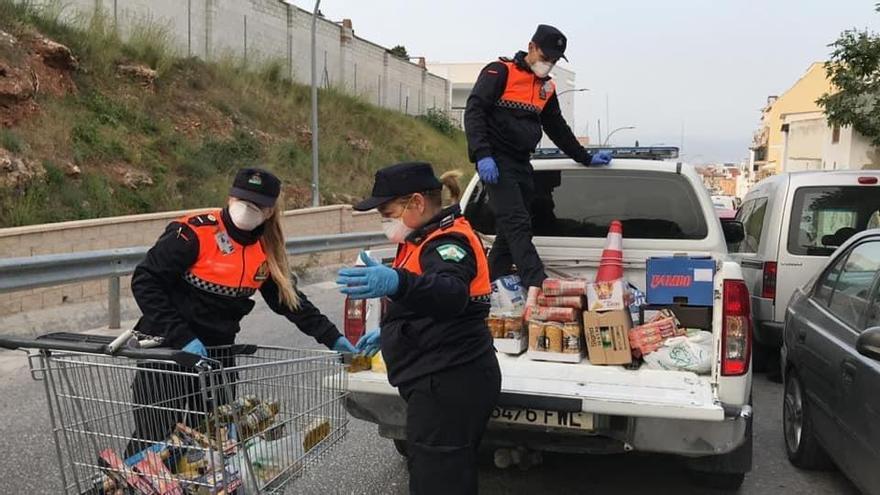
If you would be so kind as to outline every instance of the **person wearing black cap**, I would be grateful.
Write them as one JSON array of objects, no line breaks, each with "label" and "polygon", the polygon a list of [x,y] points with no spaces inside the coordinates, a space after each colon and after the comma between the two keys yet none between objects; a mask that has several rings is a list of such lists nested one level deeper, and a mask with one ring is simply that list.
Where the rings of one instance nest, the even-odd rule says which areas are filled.
[{"label": "person wearing black cap", "polygon": [[[384,232],[399,247],[392,267],[384,266],[361,253],[365,266],[341,269],[337,282],[345,287],[340,290],[352,298],[388,297],[390,301],[379,330],[368,332],[356,345],[371,355],[381,347],[390,383],[398,388],[407,405],[406,435],[411,494],[477,494],[477,450],[500,391],[501,376],[487,324],[490,288],[488,265],[480,239],[462,215],[457,203],[460,192],[456,173],[446,173],[438,181],[428,163],[401,163],[377,171],[371,197],[353,207],[360,211],[379,208]],[[444,184],[449,190],[455,205],[443,209],[441,195]]]},{"label": "person wearing black cap", "polygon": [[612,158],[606,151],[592,154],[579,143],[562,115],[554,83],[549,74],[559,59],[566,59],[567,38],[557,28],[547,25],[539,25],[526,51],[520,51],[512,58],[503,58],[489,64],[482,70],[468,99],[464,119],[470,160],[476,164],[478,173],[488,191],[489,203],[496,216],[496,237],[489,255],[492,280],[509,274],[514,263],[523,282],[529,288],[529,304],[533,304],[540,286],[546,277],[543,265],[532,242],[531,204],[535,193],[530,157],[545,132],[556,145],[571,158],[584,165],[607,165]]},{"label": "person wearing black cap", "polygon": [[[233,344],[242,318],[251,312],[255,304],[252,297],[258,290],[272,311],[284,316],[301,330],[326,346],[340,352],[356,352],[355,348],[338,330],[296,287],[291,275],[280,218],[283,210],[277,205],[281,190],[281,180],[266,170],[247,168],[238,172],[230,190],[227,208],[206,213],[186,216],[169,224],[134,272],[131,283],[132,292],[143,314],[135,327],[136,332],[157,338],[163,345],[214,358],[218,357],[212,347]],[[133,385],[134,404],[155,404],[175,398],[165,398],[160,395],[175,390],[188,390],[195,397],[198,385],[182,378],[168,377],[169,383],[157,384],[157,374],[142,372],[136,375]],[[136,439],[164,441],[181,417],[169,411],[170,407],[135,409]],[[125,452],[131,456],[146,446],[143,442],[132,441]],[[184,399],[177,409],[185,409]]]}]

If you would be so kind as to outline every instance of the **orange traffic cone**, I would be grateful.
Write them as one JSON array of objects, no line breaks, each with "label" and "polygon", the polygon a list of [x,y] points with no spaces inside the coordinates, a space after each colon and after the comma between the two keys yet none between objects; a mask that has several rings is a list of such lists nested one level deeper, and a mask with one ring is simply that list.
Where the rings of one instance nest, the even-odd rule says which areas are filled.
[{"label": "orange traffic cone", "polygon": [[595,282],[607,282],[617,280],[623,278],[622,234],[622,225],[620,221],[614,220],[610,225],[605,247],[603,251]]}]

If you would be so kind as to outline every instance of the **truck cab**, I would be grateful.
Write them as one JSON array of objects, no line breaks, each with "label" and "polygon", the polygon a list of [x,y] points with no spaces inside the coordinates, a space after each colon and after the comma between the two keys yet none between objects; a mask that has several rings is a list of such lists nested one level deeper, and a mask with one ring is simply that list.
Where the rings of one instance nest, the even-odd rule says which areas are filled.
[{"label": "truck cab", "polygon": [[[748,295],[740,267],[728,255],[724,231],[700,178],[692,167],[679,162],[627,157],[619,152],[609,167],[585,167],[560,154],[546,153],[533,158],[536,198],[533,204],[534,243],[550,277],[594,279],[611,220],[620,220],[623,225],[623,258],[625,280],[643,291],[646,287],[646,264],[650,257],[684,255],[712,258],[715,265],[713,304],[701,326],[714,337],[711,373],[700,375],[691,372],[590,364],[588,358],[577,364],[529,360],[525,355],[497,354],[502,373],[501,397],[483,443],[499,447],[524,447],[532,450],[581,453],[656,452],[686,456],[689,466],[714,486],[738,487],[751,467],[751,320]],[[377,424],[380,436],[395,440],[399,448],[404,437],[406,405],[382,372],[366,371],[349,376],[348,411],[355,417]],[[490,249],[496,229],[482,183],[475,177],[466,188],[460,206]],[[375,300],[364,303],[347,302],[346,317],[352,316],[351,328],[373,328],[379,324],[382,302]],[[373,255],[389,261],[393,253],[374,250]]]}]

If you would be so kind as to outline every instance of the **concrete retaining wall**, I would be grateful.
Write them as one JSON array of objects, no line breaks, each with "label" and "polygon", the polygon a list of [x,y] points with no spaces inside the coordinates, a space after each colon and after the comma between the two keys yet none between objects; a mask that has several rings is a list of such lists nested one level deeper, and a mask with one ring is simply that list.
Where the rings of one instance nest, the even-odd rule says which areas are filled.
[{"label": "concrete retaining wall", "polygon": [[[311,84],[310,46],[312,14],[307,11],[279,0],[60,0],[63,9],[63,19],[83,23],[97,12],[103,12],[105,18],[116,25],[123,37],[129,36],[135,26],[158,25],[167,29],[179,54],[213,60],[229,56],[243,59],[248,66],[255,67],[269,60],[283,61],[288,77],[303,84]],[[424,114],[431,107],[449,111],[451,89],[448,80],[428,72],[423,66],[391,56],[385,48],[355,36],[350,21],[338,23],[319,17],[316,32],[316,53],[318,64],[318,80],[323,88],[333,87],[355,95],[377,105],[414,115]],[[53,4],[59,0],[28,0],[37,4]]]},{"label": "concrete retaining wall", "polygon": [[[79,221],[0,229],[0,257],[9,258],[152,245],[169,222],[189,213],[204,210],[192,210]],[[375,231],[379,231],[378,214],[353,212],[350,206],[338,205],[289,211],[285,213],[283,221],[284,232],[287,237]],[[83,283],[0,294],[0,317],[68,304],[99,301],[107,298],[107,280],[97,280]],[[309,256],[298,256],[291,259],[293,265],[302,268],[320,265],[335,265],[354,262],[357,250],[355,250]],[[130,295],[128,276],[122,282],[123,296]]]}]

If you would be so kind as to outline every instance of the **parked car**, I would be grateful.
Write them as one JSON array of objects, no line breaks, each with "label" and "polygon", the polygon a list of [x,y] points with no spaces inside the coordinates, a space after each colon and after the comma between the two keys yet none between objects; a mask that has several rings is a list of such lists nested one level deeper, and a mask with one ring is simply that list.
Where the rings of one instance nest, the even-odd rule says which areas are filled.
[{"label": "parked car", "polygon": [[746,196],[736,218],[744,225],[745,239],[731,246],[732,256],[740,262],[750,292],[755,336],[754,366],[759,371],[768,367],[778,375],[778,350],[782,342],[782,332],[785,310],[793,293],[811,279],[824,265],[829,255],[856,233],[867,229],[880,227],[880,171],[819,171],[784,173],[765,179],[753,187]]},{"label": "parked car", "polygon": [[796,291],[786,311],[782,353],[784,368],[783,430],[787,454],[792,464],[805,469],[824,468],[834,462],[865,494],[880,495],[880,363],[880,230],[876,229],[856,234],[836,250],[812,282]]},{"label": "parked car", "polygon": [[[735,222],[723,227],[697,172],[690,166],[672,162],[616,158],[608,168],[586,168],[561,155],[533,160],[537,193],[534,206],[535,245],[550,274],[594,279],[611,220],[623,221],[625,278],[637,287],[646,288],[646,259],[685,253],[714,258],[714,305],[704,327],[713,333],[717,353],[708,376],[689,372],[593,365],[586,359],[579,364],[533,361],[522,356],[498,355],[503,377],[499,407],[488,428],[485,445],[567,453],[615,453],[637,451],[680,455],[699,479],[711,485],[736,489],[751,468],[752,440],[749,296],[739,266],[728,257],[725,238],[742,239],[742,226]],[[406,406],[384,374],[370,371],[350,374],[347,408],[352,416],[378,425],[379,435],[393,440],[400,453],[406,453],[405,430]],[[482,183],[475,177],[466,189],[461,204],[468,218],[490,246],[495,230],[495,221]],[[346,335],[355,340],[363,330],[378,324],[383,305],[377,300],[362,302],[346,300]],[[394,253],[374,250],[373,256],[388,261]]]}]

